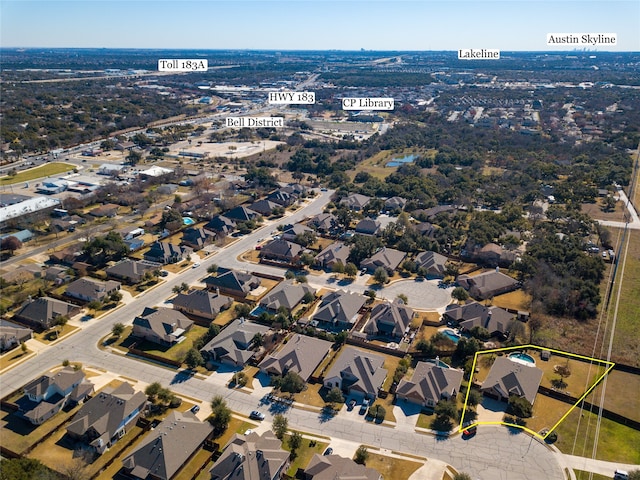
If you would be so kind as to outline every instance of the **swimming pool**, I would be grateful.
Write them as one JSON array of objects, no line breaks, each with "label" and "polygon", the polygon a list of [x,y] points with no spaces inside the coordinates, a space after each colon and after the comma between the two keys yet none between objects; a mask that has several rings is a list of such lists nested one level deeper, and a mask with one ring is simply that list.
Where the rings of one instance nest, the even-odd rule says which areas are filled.
[{"label": "swimming pool", "polygon": [[535,359],[531,356],[525,353],[521,352],[516,352],[509,355],[507,357],[513,361],[524,364],[530,366],[534,366],[535,364]]},{"label": "swimming pool", "polygon": [[183,217],[183,224],[186,225],[192,225],[196,223],[192,218],[188,217]]},{"label": "swimming pool", "polygon": [[395,167],[400,166],[407,163],[414,163],[415,158],[417,158],[417,155],[406,155],[406,156],[398,158],[394,158],[384,166],[389,167]]},{"label": "swimming pool", "polygon": [[442,333],[450,339],[455,343],[457,344],[460,338],[460,336],[456,334],[453,330],[449,329],[444,329],[440,331]]}]

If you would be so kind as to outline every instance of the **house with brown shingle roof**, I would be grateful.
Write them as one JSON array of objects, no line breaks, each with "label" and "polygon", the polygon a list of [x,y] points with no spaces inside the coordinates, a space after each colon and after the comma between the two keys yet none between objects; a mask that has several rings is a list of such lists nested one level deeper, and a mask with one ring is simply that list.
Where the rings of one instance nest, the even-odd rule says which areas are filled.
[{"label": "house with brown shingle roof", "polygon": [[338,291],[330,292],[324,295],[316,312],[313,316],[313,320],[323,325],[343,330],[353,328],[359,316],[360,310],[364,305],[367,298],[359,294],[340,290]]},{"label": "house with brown shingle roof", "polygon": [[452,304],[447,307],[444,314],[445,319],[457,322],[461,328],[467,331],[471,331],[476,326],[484,328],[492,335],[500,334],[505,336],[508,332],[510,323],[515,317],[515,315],[499,307],[493,306],[488,307],[476,302],[470,302],[463,305],[458,305]]},{"label": "house with brown shingle roof", "polygon": [[297,373],[305,382],[325,357],[331,348],[332,343],[328,341],[295,333],[284,346],[276,352],[269,355],[259,364],[259,368],[264,372],[270,375],[276,375],[283,376],[290,371]]},{"label": "house with brown shingle roof", "polygon": [[248,273],[241,272],[221,267],[219,267],[216,275],[207,276],[203,281],[207,286],[208,289],[213,290],[239,298],[245,298],[251,291],[260,286],[261,282],[260,278]]},{"label": "house with brown shingle roof", "polygon": [[406,253],[395,249],[384,247],[370,257],[364,260],[360,264],[360,269],[366,269],[370,273],[374,273],[377,268],[382,267],[386,270],[389,275],[393,275],[394,272],[406,256]]},{"label": "house with brown shingle roof", "polygon": [[134,478],[153,480],[170,480],[179,477],[179,471],[212,434],[213,428],[209,422],[201,422],[192,412],[180,412],[174,410],[154,429],[147,434],[135,450],[122,461],[125,471]]},{"label": "house with brown shingle roof", "polygon": [[486,395],[506,402],[511,395],[523,397],[533,405],[543,375],[543,371],[532,364],[530,366],[513,360],[508,357],[501,356],[496,358],[486,378],[482,383],[481,391]]},{"label": "house with brown shingle roof", "polygon": [[261,248],[259,255],[261,259],[270,260],[291,264],[298,263],[300,259],[300,257],[305,251],[304,247],[295,243],[282,239],[276,239],[269,242]]},{"label": "house with brown shingle roof", "polygon": [[166,308],[156,308],[146,307],[141,315],[134,318],[132,335],[144,338],[148,341],[162,345],[169,346],[179,342],[183,339],[183,335],[191,328],[194,322],[178,311]]},{"label": "house with brown shingle roof", "polygon": [[290,311],[294,309],[303,299],[306,293],[315,294],[315,290],[306,283],[299,283],[292,279],[283,281],[261,299],[259,305],[265,309],[272,313],[277,313],[279,308],[283,307]]},{"label": "house with brown shingle roof", "polygon": [[321,251],[314,259],[315,264],[325,269],[329,269],[333,268],[333,265],[339,262],[344,266],[348,263],[348,259],[350,252],[350,247],[341,242],[334,242]]},{"label": "house with brown shingle roof", "polygon": [[370,318],[364,329],[365,333],[370,336],[375,337],[379,336],[396,339],[402,338],[409,328],[414,317],[414,310],[405,305],[401,299],[396,299],[392,302],[386,302],[375,305],[371,312]]},{"label": "house with brown shingle roof", "polygon": [[264,335],[269,331],[269,327],[245,320],[244,318],[238,318],[228,325],[216,336],[200,350],[204,358],[213,362],[217,362],[241,368],[245,366],[254,355],[254,338],[256,334]]},{"label": "house with brown shingle roof", "polygon": [[443,278],[445,275],[446,263],[449,259],[447,257],[438,253],[430,251],[424,251],[417,254],[414,260],[418,268],[426,269],[427,275],[431,278]]},{"label": "house with brown shingle roof", "polygon": [[459,275],[457,281],[459,285],[468,290],[471,296],[478,299],[486,299],[494,296],[513,291],[519,288],[519,283],[513,278],[498,271],[493,270],[472,276],[468,275]]},{"label": "house with brown shingle roof", "polygon": [[51,328],[59,317],[72,317],[80,312],[81,308],[75,305],[48,297],[41,297],[33,299],[28,299],[15,314],[15,319],[43,329]]},{"label": "house with brown shingle roof", "polygon": [[369,202],[371,200],[370,197],[360,194],[355,193],[343,198],[340,202],[340,204],[346,205],[349,209],[353,210],[358,211],[362,210]]},{"label": "house with brown shingle roof", "polygon": [[396,397],[426,407],[434,407],[441,399],[449,399],[457,396],[463,377],[463,371],[458,369],[442,367],[433,362],[421,362],[417,363],[415,370],[410,380],[402,379],[399,384],[396,390]]},{"label": "house with brown shingle roof", "polygon": [[173,300],[173,308],[181,312],[203,318],[209,320],[214,320],[220,312],[227,309],[231,306],[233,299],[227,296],[205,290],[194,290],[187,293],[179,293]]},{"label": "house with brown shingle roof", "polygon": [[147,260],[138,260],[126,259],[114,265],[105,269],[105,273],[110,277],[119,279],[128,283],[133,284],[141,282],[147,272],[152,272],[160,270],[163,266],[159,263],[146,261]]},{"label": "house with brown shingle roof", "polygon": [[350,346],[344,348],[337,359],[335,359],[331,369],[324,375],[324,386],[329,389],[337,387],[350,395],[361,398],[376,398],[378,392],[382,387],[388,373],[386,369],[382,368],[385,360],[383,356],[361,350]]},{"label": "house with brown shingle roof", "polygon": [[82,277],[69,284],[65,291],[65,295],[74,298],[87,302],[96,301],[103,301],[106,297],[119,290],[121,285],[120,282],[109,280],[104,282],[102,281],[87,277]]},{"label": "house with brown shingle roof", "polygon": [[382,475],[374,469],[358,464],[350,458],[342,457],[338,455],[325,455],[315,454],[304,471],[304,480],[382,480]]}]

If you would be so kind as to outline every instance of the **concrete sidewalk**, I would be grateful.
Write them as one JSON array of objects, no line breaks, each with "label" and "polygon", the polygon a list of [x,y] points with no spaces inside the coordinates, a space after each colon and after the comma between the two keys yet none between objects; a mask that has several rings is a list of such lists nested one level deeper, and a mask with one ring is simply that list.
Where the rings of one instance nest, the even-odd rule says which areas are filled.
[{"label": "concrete sidewalk", "polygon": [[634,465],[611,462],[564,454],[562,454],[562,460],[569,468],[591,472],[606,476],[612,478],[616,469],[626,470],[624,471],[640,470],[640,465]]}]

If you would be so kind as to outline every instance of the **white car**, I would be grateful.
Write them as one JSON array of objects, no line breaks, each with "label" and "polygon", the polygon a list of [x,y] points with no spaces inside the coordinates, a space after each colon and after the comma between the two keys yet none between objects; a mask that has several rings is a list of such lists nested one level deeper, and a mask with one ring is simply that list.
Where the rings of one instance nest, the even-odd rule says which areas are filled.
[{"label": "white car", "polygon": [[192,268],[196,268],[200,266],[200,263],[194,263],[192,266]]}]

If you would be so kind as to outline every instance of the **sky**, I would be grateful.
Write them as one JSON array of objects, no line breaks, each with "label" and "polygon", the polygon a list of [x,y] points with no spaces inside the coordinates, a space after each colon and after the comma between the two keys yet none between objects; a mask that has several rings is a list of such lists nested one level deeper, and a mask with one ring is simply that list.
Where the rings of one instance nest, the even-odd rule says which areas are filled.
[{"label": "sky", "polygon": [[0,5],[0,46],[5,47],[248,49],[281,50],[457,50],[465,48],[491,48],[507,51],[520,50],[539,51],[570,50],[574,48],[546,46],[547,33],[617,33],[617,45],[597,50],[640,52],[640,1],[636,0],[476,0],[472,1],[450,0],[360,0],[338,1],[316,0],[277,1],[159,0],[83,0],[61,1],[1,0]]}]

